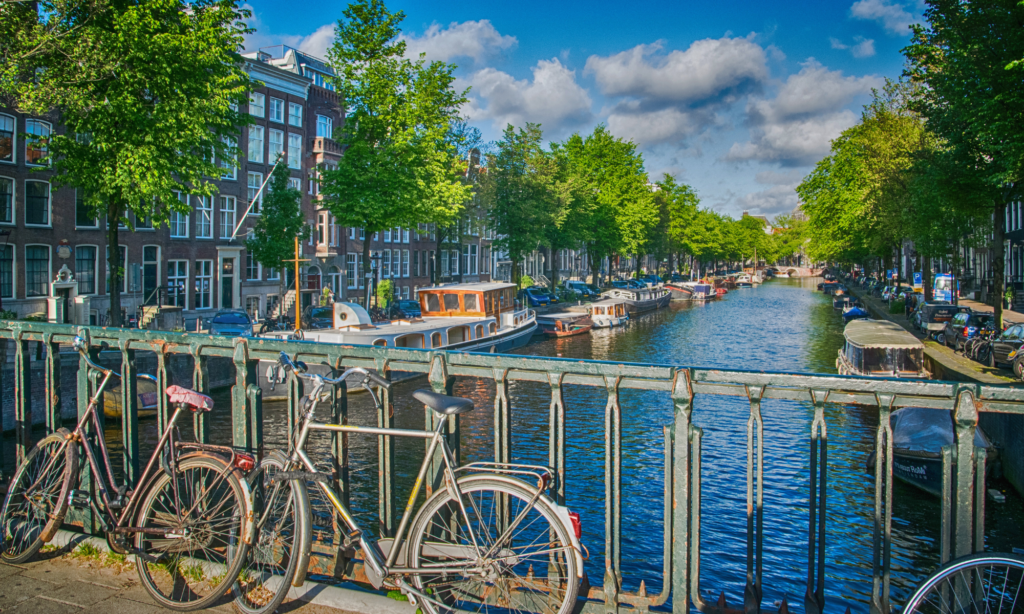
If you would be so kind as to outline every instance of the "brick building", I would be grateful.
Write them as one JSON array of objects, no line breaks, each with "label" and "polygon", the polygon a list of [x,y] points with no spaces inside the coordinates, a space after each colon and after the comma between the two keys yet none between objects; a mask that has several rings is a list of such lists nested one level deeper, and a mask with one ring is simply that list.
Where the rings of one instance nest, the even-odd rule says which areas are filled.
[{"label": "brick building", "polygon": [[[364,235],[359,229],[339,227],[321,203],[316,169],[336,164],[343,152],[331,136],[344,122],[343,104],[329,82],[330,69],[323,61],[281,45],[244,55],[247,72],[264,85],[253,92],[247,109],[256,121],[239,135],[240,158],[233,164],[224,161],[225,175],[215,181],[216,193],[211,197],[178,195],[192,206],[189,215],[173,214],[168,227],[154,228],[145,220],[132,219],[134,233],[125,226],[119,240],[126,274],[122,284],[122,306],[127,314],[140,313],[144,305],[165,305],[180,308],[186,330],[220,309],[243,309],[260,318],[281,308],[280,268],[264,268],[247,256],[244,239],[260,213],[259,189],[280,154],[291,175],[291,183],[302,193],[302,210],[312,230],[309,240],[301,243],[301,257],[311,260],[301,266],[299,282],[303,306],[309,304],[327,286],[338,300],[364,300],[366,280],[361,263]],[[46,313],[51,282],[64,265],[74,274],[77,296],[85,298],[88,321],[106,323],[109,312],[109,276],[106,263],[105,219],[86,219],[78,189],[50,187],[51,171],[36,163],[45,153],[29,144],[24,133],[42,136],[63,129],[55,118],[32,118],[0,106],[0,301],[20,316]],[[429,285],[437,239],[426,225],[416,229],[391,229],[371,238],[377,279],[392,278],[402,297],[414,298],[418,288]],[[476,279],[489,279],[473,261],[479,260],[485,247],[475,240],[477,254],[466,244],[465,258]],[[294,291],[288,290],[283,302],[286,312],[294,299]],[[295,288],[290,267],[285,273],[288,287]]]}]

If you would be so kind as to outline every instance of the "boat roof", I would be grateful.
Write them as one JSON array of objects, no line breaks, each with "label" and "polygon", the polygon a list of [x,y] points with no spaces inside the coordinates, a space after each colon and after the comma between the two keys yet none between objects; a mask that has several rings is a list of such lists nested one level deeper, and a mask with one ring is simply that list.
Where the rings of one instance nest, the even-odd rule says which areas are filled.
[{"label": "boat roof", "polygon": [[561,312],[557,313],[536,314],[537,320],[548,319],[579,319],[587,316],[587,313],[577,312]]},{"label": "boat roof", "polygon": [[848,341],[860,347],[871,348],[883,347],[890,348],[923,348],[923,343],[899,325],[892,322],[866,319],[850,321],[845,327],[844,334]]},{"label": "boat roof", "polygon": [[516,284],[501,282],[476,282],[472,283],[452,284],[433,287],[420,288],[420,292],[456,290],[467,291],[488,291],[507,288],[514,288]]},{"label": "boat roof", "polygon": [[626,302],[620,299],[610,298],[607,298],[589,303],[589,305],[596,305],[605,306],[619,304],[623,304]]}]

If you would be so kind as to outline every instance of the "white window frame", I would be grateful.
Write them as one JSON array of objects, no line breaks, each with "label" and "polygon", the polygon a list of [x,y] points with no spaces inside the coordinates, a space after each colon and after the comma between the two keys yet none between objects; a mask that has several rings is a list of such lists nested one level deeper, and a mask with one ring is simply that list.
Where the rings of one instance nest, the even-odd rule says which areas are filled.
[{"label": "white window frame", "polygon": [[392,252],[392,278],[401,278],[401,250],[395,248]]},{"label": "white window frame", "polygon": [[[189,214],[171,210],[169,217],[169,224],[170,238],[189,238]],[[176,191],[175,194],[177,199],[187,205],[189,201],[189,195]]]},{"label": "white window frame", "polygon": [[263,118],[266,116],[265,95],[261,93],[254,93],[250,93],[249,114],[254,116]]},{"label": "white window frame", "polygon": [[[218,210],[221,228],[220,239],[230,239],[237,223],[237,200],[234,196],[224,195],[219,196]],[[233,204],[230,209],[224,206],[229,202]],[[230,212],[230,217],[227,216]]]},{"label": "white window frame", "polygon": [[17,164],[18,159],[17,157],[18,145],[17,118],[14,116],[6,114],[0,114],[0,119],[6,118],[11,120],[11,130],[12,134],[11,139],[11,160],[0,160],[0,164]]},{"label": "white window frame", "polygon": [[[84,190],[81,188],[75,188],[75,229],[99,229],[99,217],[93,218],[93,223],[90,225],[81,225],[78,223],[77,210],[78,199],[80,192]],[[0,222],[0,226],[5,223]],[[1,180],[4,177],[0,177]]]},{"label": "white window frame", "polygon": [[[52,132],[52,125],[48,122],[37,119],[26,119],[24,123],[24,129],[26,134],[31,134],[35,136],[44,136],[48,137]],[[30,127],[37,126],[45,126],[46,130],[45,135],[38,135],[30,130]],[[29,162],[29,157],[26,149],[25,165],[33,167],[44,167],[48,165],[42,164]],[[31,139],[27,138],[23,140],[27,149],[31,143]],[[44,158],[48,153],[48,146],[44,146],[42,150],[44,153]]]},{"label": "white window frame", "polygon": [[[246,281],[261,281],[263,277],[261,264],[253,258],[251,254],[247,252],[246,255]],[[255,264],[256,277],[250,277],[250,270],[249,263],[250,261]]]},{"label": "white window frame", "polygon": [[[250,204],[253,205],[249,209],[248,215],[255,216],[261,215],[262,207],[263,193],[259,193],[258,198],[255,198],[255,203],[253,202],[255,194],[259,190],[262,185],[264,177],[262,173],[247,171],[247,199],[246,204],[248,208]],[[256,179],[254,186],[253,180],[254,176]]]},{"label": "white window frame", "polygon": [[[264,126],[249,126],[249,136],[247,149],[248,159],[250,162],[263,163],[264,159],[265,137]],[[258,150],[254,149],[254,143],[259,143]],[[258,135],[258,138],[254,138],[254,135]]]},{"label": "white window frame", "polygon": [[391,261],[391,254],[390,250],[384,250],[381,254],[382,258],[380,261],[381,263],[381,279],[390,277]]},{"label": "white window frame", "polygon": [[[221,160],[220,167],[226,171],[231,171],[221,176],[221,180],[237,180],[238,160],[236,154],[231,160],[223,159]],[[223,141],[230,147],[237,147],[237,139],[229,137],[224,137]]]},{"label": "white window frame", "polygon": [[79,275],[78,264],[78,250],[83,247],[91,247],[95,249],[93,260],[94,292],[90,293],[77,292],[79,296],[95,296],[99,294],[99,277],[98,273],[99,253],[99,246],[92,244],[75,245],[75,264],[74,271],[76,282]]},{"label": "white window frame", "polygon": [[[214,306],[213,296],[214,284],[213,266],[214,260],[206,259],[196,260],[196,267],[194,279],[194,284],[198,287],[200,280],[209,280],[209,288],[207,293],[208,303],[204,306],[193,305],[194,310],[212,310]],[[200,275],[201,270],[207,267],[203,265],[208,265],[209,275]],[[197,287],[194,294],[195,299],[201,295]]]},{"label": "white window frame", "polygon": [[[214,197],[208,196],[197,196],[197,204],[194,209],[197,213],[197,218],[196,239],[214,239],[214,224],[213,201]],[[206,225],[207,233],[200,233],[205,219]]]},{"label": "white window frame", "polygon": [[[270,101],[268,119],[270,121],[283,124],[285,121],[285,104],[284,100],[272,97],[271,96]],[[275,117],[275,106],[279,112],[279,116]]]},{"label": "white window frame", "polygon": [[408,228],[403,228],[402,233],[402,238],[403,238],[402,242],[407,244],[410,243],[410,229]]},{"label": "white window frame", "polygon": [[267,273],[267,280],[280,280],[280,274],[281,268],[268,268]]},{"label": "white window frame", "polygon": [[291,169],[301,169],[302,151],[302,134],[287,133],[287,166]]},{"label": "white window frame", "polygon": [[[272,163],[276,163],[278,155],[285,156],[285,131],[271,128],[268,135],[268,162]],[[279,138],[279,141],[274,141],[275,137]]]},{"label": "white window frame", "polygon": [[332,117],[317,114],[316,135],[317,137],[328,138],[333,138],[333,119]]},{"label": "white window frame", "polygon": [[289,187],[298,191],[301,193],[302,186],[301,185],[301,178],[289,177],[288,182]]},{"label": "white window frame", "polygon": [[383,230],[383,242],[388,243],[390,243],[392,234],[390,228]]},{"label": "white window frame", "polygon": [[11,189],[11,196],[9,216],[11,221],[7,222],[0,222],[0,226],[13,226],[16,224],[15,215],[17,196],[17,182],[14,177],[0,176],[0,179],[10,181]]},{"label": "white window frame", "polygon": [[406,249],[402,251],[402,277],[406,278],[410,277],[410,250]]},{"label": "white window frame", "polygon": [[345,273],[348,278],[345,285],[347,289],[356,289],[358,284],[358,273],[357,275],[359,256],[352,252],[346,253],[346,266]]},{"label": "white window frame", "polygon": [[[48,287],[49,283],[53,278],[53,248],[51,245],[39,243],[26,243],[23,248],[24,261],[26,276],[25,299],[34,299],[43,298],[49,295],[49,291]],[[45,247],[48,257],[47,261],[48,265],[46,280],[42,295],[28,295],[27,249],[31,247]]]},{"label": "white window frame", "polygon": [[[184,284],[184,309],[186,310],[190,309],[188,300],[189,298],[190,261],[186,259],[173,259],[165,261],[168,266],[172,263],[184,262],[185,269]],[[166,279],[166,284],[169,289],[172,279],[177,280],[182,278],[179,276],[171,277],[168,272]]]},{"label": "white window frame", "polygon": [[[52,187],[48,181],[26,179],[24,183],[26,184],[25,189],[24,218],[24,225],[27,227],[44,228],[48,228],[52,227]],[[47,185],[46,224],[37,224],[28,222],[28,208],[27,204],[28,190],[27,183],[39,183]]]},{"label": "white window frame", "polygon": [[[298,127],[302,127],[303,113],[303,105],[289,102],[288,105],[289,110],[288,123],[291,126]],[[298,110],[297,116],[293,111]]]}]

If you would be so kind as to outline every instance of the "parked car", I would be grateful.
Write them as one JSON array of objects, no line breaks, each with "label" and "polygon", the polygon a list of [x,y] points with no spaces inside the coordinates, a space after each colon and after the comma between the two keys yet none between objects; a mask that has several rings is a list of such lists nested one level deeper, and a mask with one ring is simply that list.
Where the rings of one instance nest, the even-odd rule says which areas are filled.
[{"label": "parked car", "polygon": [[333,307],[314,307],[306,309],[303,315],[303,323],[304,328],[314,330],[328,329],[333,328]]},{"label": "parked car", "polygon": [[397,316],[401,318],[415,318],[422,317],[421,307],[419,302],[414,300],[400,300],[396,302],[396,308]]},{"label": "parked car", "polygon": [[599,292],[594,292],[589,285],[581,281],[573,280],[564,281],[563,287],[566,292],[574,294],[576,297],[585,299],[595,297],[599,295]]},{"label": "parked car", "polygon": [[671,282],[676,282],[676,283],[685,281],[685,279],[680,273],[676,272],[675,272],[671,274],[670,279]]},{"label": "parked car", "polygon": [[209,326],[209,333],[213,335],[221,335],[231,337],[253,337],[253,324],[247,312],[238,310],[227,310],[216,313],[211,320]]},{"label": "parked car", "polygon": [[625,289],[642,289],[646,288],[646,284],[644,284],[636,280],[628,279],[630,280],[616,280],[611,283],[614,288]]},{"label": "parked car", "polygon": [[546,295],[550,304],[554,304],[560,302],[556,295],[552,292],[545,286],[534,286],[532,289],[537,291]]},{"label": "parked car", "polygon": [[528,307],[537,307],[547,305],[550,301],[546,292],[531,286],[521,291],[520,297]]},{"label": "parked car", "polygon": [[943,340],[944,344],[957,350],[961,350],[965,341],[976,336],[983,330],[994,330],[995,326],[994,315],[990,313],[972,312],[962,312],[957,314],[947,323],[943,333]]},{"label": "parked car", "polygon": [[1016,354],[1024,343],[1024,325],[1016,324],[1010,326],[997,337],[993,338],[991,351],[989,361],[989,366],[996,367],[1010,364],[1018,357]]},{"label": "parked car", "polygon": [[653,274],[649,275],[644,275],[640,277],[640,281],[644,282],[649,286],[654,286],[663,283],[663,280],[658,275]]},{"label": "parked car", "polygon": [[929,335],[941,335],[946,325],[961,309],[948,303],[934,301],[929,303],[920,303],[911,315],[910,320],[912,325],[917,329]]}]

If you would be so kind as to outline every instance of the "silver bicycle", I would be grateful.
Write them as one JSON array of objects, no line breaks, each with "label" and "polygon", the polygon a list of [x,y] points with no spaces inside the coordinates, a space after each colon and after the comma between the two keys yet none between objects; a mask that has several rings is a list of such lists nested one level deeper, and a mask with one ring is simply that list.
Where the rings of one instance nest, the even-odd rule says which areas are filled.
[{"label": "silver bicycle", "polygon": [[[546,614],[568,614],[575,606],[583,568],[579,517],[545,495],[554,471],[540,466],[483,462],[457,467],[444,432],[445,419],[432,431],[331,424],[315,421],[315,413],[327,386],[336,386],[351,376],[362,376],[361,383],[379,409],[380,401],[370,385],[388,386],[386,379],[360,368],[350,368],[335,378],[309,373],[306,365],[281,353],[278,366],[311,383],[311,391],[304,397],[300,420],[288,453],[274,453],[265,458],[250,479],[256,500],[256,534],[249,555],[249,562],[235,588],[236,606],[245,613],[274,611],[283,600],[289,586],[303,583],[311,547],[311,518],[307,484],[312,482],[336,511],[347,532],[345,549],[358,547],[362,554],[365,573],[373,587],[399,589],[411,602],[431,614],[456,610],[475,612],[538,612]],[[312,432],[324,432],[421,438],[430,443],[394,537],[376,539],[361,527],[330,484],[332,476],[318,472],[305,448]],[[473,401],[418,389],[412,396],[443,417],[472,411]],[[433,493],[413,515],[432,461],[439,450],[443,464]]]},{"label": "silver bicycle", "polygon": [[926,579],[910,598],[901,614],[1021,614],[1024,610],[1024,558],[1014,554],[992,553],[978,553],[949,562]]}]

